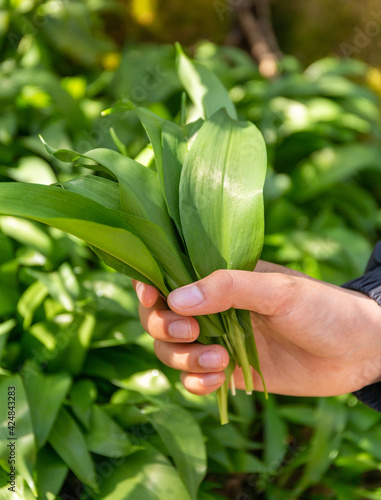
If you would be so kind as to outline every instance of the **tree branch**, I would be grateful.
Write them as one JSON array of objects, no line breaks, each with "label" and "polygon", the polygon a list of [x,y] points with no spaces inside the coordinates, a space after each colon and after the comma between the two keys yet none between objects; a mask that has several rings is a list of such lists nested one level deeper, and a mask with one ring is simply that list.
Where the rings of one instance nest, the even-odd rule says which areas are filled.
[{"label": "tree branch", "polygon": [[[265,6],[262,0],[259,2],[262,4],[257,12],[258,19],[252,9],[252,1],[248,0],[243,0],[236,8],[238,21],[245,36],[250,46],[250,50],[253,57],[258,61],[260,73],[267,78],[274,78],[277,74],[277,63],[279,59],[280,52],[276,40],[271,24],[271,20],[269,6]],[[259,12],[261,12],[261,17],[259,20]]]}]

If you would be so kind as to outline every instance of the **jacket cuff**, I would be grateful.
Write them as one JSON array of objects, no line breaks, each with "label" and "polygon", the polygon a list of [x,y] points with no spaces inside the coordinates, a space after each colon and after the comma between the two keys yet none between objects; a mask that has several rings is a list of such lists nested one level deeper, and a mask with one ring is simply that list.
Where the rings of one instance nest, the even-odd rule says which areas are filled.
[{"label": "jacket cuff", "polygon": [[[378,242],[375,248],[368,264],[364,276],[355,279],[346,283],[341,287],[362,292],[377,302],[381,307],[381,242]],[[379,382],[365,387],[353,393],[359,400],[371,408],[381,413],[381,382]],[[381,335],[381,328],[380,330],[380,337]]]},{"label": "jacket cuff", "polygon": [[361,292],[365,294],[377,302],[381,307],[381,266],[368,272],[361,277],[354,279],[341,286],[348,289],[355,290]]}]

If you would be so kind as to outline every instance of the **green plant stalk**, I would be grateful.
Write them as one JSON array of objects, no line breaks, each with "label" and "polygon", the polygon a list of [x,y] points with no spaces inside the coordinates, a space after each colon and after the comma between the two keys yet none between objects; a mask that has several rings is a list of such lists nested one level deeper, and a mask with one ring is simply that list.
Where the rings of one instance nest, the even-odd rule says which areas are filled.
[{"label": "green plant stalk", "polygon": [[227,327],[227,336],[233,348],[233,355],[235,355],[235,361],[237,365],[241,367],[244,376],[246,392],[250,395],[254,389],[252,373],[245,342],[245,333],[238,320],[235,309],[231,309],[223,314]]},{"label": "green plant stalk", "polygon": [[228,397],[229,387],[230,381],[234,371],[236,364],[234,360],[230,358],[229,364],[225,371],[225,380],[222,386],[216,391],[220,417],[220,421],[222,425],[229,423],[228,412]]}]

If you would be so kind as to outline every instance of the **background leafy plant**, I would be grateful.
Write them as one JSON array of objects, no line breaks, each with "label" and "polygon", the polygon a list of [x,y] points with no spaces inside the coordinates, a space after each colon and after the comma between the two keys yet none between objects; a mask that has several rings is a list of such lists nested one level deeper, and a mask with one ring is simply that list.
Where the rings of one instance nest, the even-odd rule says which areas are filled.
[{"label": "background leafy plant", "polygon": [[[274,397],[264,404],[261,394],[252,399],[240,394],[231,401],[230,427],[220,427],[214,397],[200,398],[184,393],[176,373],[159,364],[154,355],[150,338],[143,333],[136,314],[137,301],[127,280],[104,266],[77,239],[31,222],[4,217],[0,219],[0,323],[1,400],[10,381],[17,385],[23,412],[20,411],[18,456],[24,468],[18,482],[21,498],[35,498],[33,490],[43,498],[127,498],[154,497],[215,499],[242,496],[264,498],[380,498],[380,415],[362,406],[351,396],[325,399]],[[241,117],[253,120],[267,138],[271,169],[266,183],[266,238],[263,258],[298,268],[316,277],[339,284],[361,273],[380,232],[380,102],[367,85],[368,68],[360,62],[323,59],[303,71],[292,57],[284,58],[281,78],[272,82],[264,81],[245,52],[204,43],[197,48],[194,56],[215,71],[229,90]],[[2,113],[0,123],[0,180],[46,183],[69,180],[80,167],[50,160],[38,140],[38,132],[57,146],[66,148],[113,147],[110,126],[134,156],[144,150],[147,138],[133,114],[123,120],[100,118],[100,112],[122,97],[129,97],[166,117],[176,114],[180,101],[180,85],[174,75],[172,47],[128,45],[121,53],[102,33],[99,43],[93,43],[102,31],[99,13],[93,3],[66,5],[52,17],[47,1],[42,7],[40,25],[32,24],[37,1],[27,13],[14,6],[5,10],[9,21],[2,40],[5,56],[0,68]],[[68,44],[51,46],[50,18],[68,19],[67,8],[83,9],[70,21],[88,28],[76,30],[85,49],[74,54]],[[0,496],[7,499],[6,451],[1,447]],[[171,484],[171,491],[162,491],[160,484]],[[148,477],[152,482],[149,492],[145,488]],[[160,72],[147,71],[159,65]]]}]

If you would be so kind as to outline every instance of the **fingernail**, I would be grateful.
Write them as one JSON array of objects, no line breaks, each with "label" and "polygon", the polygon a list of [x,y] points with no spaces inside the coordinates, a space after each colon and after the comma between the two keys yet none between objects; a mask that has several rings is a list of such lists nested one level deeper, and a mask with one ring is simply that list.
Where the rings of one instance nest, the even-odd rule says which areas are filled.
[{"label": "fingernail", "polygon": [[138,282],[136,286],[136,293],[140,301],[141,302],[143,298],[144,288],[144,284],[140,282]]},{"label": "fingernail", "polygon": [[192,285],[174,291],[169,295],[168,299],[169,303],[180,309],[185,309],[193,307],[198,305],[203,302],[204,298],[200,290],[197,286]]},{"label": "fingernail", "polygon": [[206,386],[207,387],[214,386],[220,384],[220,378],[219,374],[216,374],[212,373],[210,374],[206,374],[202,376],[200,380],[202,385]]},{"label": "fingernail", "polygon": [[189,322],[185,320],[178,320],[171,323],[168,328],[168,333],[173,337],[179,339],[189,339],[189,341],[192,337],[192,333],[191,326]]},{"label": "fingernail", "polygon": [[212,349],[214,350],[210,350],[203,352],[199,358],[199,363],[202,368],[209,369],[217,369],[222,367],[222,359],[220,354],[218,350],[216,349]]}]

